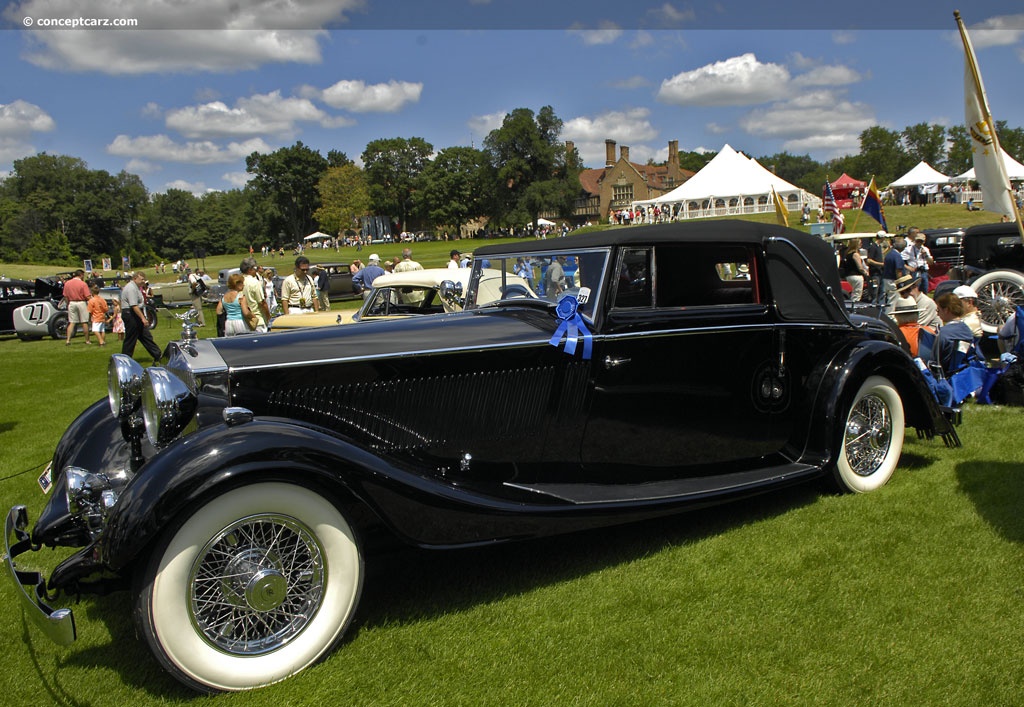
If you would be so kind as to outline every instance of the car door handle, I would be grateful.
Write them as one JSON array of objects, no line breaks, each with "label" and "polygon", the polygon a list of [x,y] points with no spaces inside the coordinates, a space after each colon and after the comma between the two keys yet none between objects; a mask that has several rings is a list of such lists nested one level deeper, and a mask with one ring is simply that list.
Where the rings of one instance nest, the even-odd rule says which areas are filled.
[{"label": "car door handle", "polygon": [[630,362],[631,358],[606,356],[603,360],[603,364],[606,369],[612,369]]}]

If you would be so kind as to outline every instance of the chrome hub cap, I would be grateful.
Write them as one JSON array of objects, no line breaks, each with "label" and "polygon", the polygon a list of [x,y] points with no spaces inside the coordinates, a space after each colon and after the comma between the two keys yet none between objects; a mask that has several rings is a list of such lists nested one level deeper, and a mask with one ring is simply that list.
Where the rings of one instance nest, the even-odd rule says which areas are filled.
[{"label": "chrome hub cap", "polygon": [[860,476],[869,476],[877,471],[884,461],[891,444],[893,424],[889,409],[884,400],[876,395],[867,395],[861,399],[850,413],[846,426],[844,439],[846,456],[852,470]]},{"label": "chrome hub cap", "polygon": [[252,655],[276,650],[300,633],[314,617],[322,601],[326,578],[323,550],[310,529],[294,518],[261,513],[238,521],[219,532],[201,551],[191,571],[189,612],[193,625],[208,643],[227,654]]}]

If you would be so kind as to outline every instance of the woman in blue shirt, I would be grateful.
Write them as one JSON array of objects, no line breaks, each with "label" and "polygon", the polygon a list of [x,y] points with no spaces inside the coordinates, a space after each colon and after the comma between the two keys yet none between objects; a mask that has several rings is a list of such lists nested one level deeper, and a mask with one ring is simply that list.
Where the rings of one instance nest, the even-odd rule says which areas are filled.
[{"label": "woman in blue shirt", "polygon": [[229,276],[227,284],[228,290],[217,306],[217,314],[226,313],[225,330],[225,336],[232,336],[251,332],[248,322],[252,314],[245,297],[241,294],[244,287],[244,277],[239,273],[234,273]]}]

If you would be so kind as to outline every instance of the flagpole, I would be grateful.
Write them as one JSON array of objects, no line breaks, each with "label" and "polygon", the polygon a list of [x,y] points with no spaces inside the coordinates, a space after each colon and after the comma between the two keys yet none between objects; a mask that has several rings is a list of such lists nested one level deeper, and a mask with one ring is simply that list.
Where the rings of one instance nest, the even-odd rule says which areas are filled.
[{"label": "flagpole", "polygon": [[[954,10],[954,14],[964,47],[966,59],[974,81],[975,92],[993,141],[995,159],[1002,160],[1002,150],[998,138],[995,125],[988,104],[987,97],[982,88],[980,73],[973,50],[962,19],[958,10]],[[1017,208],[1015,194],[1007,179],[1007,191],[1020,236],[1024,239],[1024,226],[1019,209]]]}]

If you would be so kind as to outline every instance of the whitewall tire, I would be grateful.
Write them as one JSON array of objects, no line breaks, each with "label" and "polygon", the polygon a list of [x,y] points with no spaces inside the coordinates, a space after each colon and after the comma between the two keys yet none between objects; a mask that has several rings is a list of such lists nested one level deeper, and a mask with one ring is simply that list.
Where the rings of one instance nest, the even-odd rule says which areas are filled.
[{"label": "whitewall tire", "polygon": [[889,380],[880,376],[871,376],[860,386],[849,407],[843,423],[841,448],[834,468],[834,481],[841,492],[863,493],[875,490],[888,482],[895,470],[901,454],[905,429],[904,409],[898,392]]},{"label": "whitewall tire", "polygon": [[275,683],[318,661],[340,640],[354,613],[362,587],[363,565],[357,541],[343,514],[332,503],[310,489],[293,484],[265,482],[238,487],[210,499],[164,534],[138,578],[135,613],[141,632],[164,667],[185,684],[204,691],[232,691],[249,689]]},{"label": "whitewall tire", "polygon": [[1015,312],[1017,306],[1024,305],[1024,275],[1015,271],[997,270],[985,274],[975,280],[971,285],[979,295],[977,303],[983,330],[988,334],[996,333]]}]

